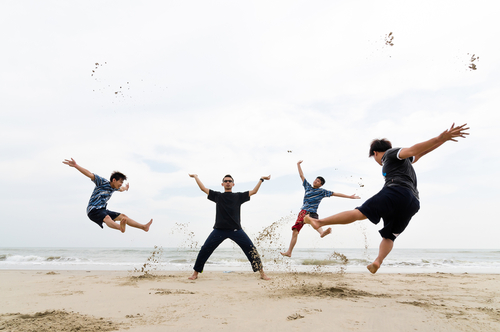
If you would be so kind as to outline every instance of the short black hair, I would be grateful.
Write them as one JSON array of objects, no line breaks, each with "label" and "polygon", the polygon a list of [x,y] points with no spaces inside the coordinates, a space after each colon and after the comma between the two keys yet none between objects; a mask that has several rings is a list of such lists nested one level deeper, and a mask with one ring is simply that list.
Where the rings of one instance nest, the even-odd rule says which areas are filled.
[{"label": "short black hair", "polygon": [[127,179],[126,175],[123,174],[123,173],[116,171],[112,173],[110,178],[110,182],[112,182],[114,178],[115,179],[118,181],[122,179],[125,180]]},{"label": "short black hair", "polygon": [[370,146],[369,157],[370,157],[374,156],[374,152],[384,152],[392,148],[392,145],[390,141],[384,138],[382,139],[374,139],[371,144]]},{"label": "short black hair", "polygon": [[228,177],[232,179],[234,183],[234,180],[232,176],[228,174],[226,175],[225,175],[222,180],[223,182],[225,178]]},{"label": "short black hair", "polygon": [[324,185],[326,181],[325,180],[322,176],[318,176],[317,179],[319,179],[321,183],[321,185]]}]

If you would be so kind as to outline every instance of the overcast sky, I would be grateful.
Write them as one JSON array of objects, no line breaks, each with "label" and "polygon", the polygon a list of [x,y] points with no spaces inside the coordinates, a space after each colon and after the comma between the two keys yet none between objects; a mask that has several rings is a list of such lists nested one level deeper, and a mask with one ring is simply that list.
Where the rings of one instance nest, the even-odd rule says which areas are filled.
[{"label": "overcast sky", "polygon": [[[340,193],[361,195],[361,201],[334,197],[323,200],[318,211],[321,217],[357,207],[383,187],[381,168],[367,153],[371,139],[386,137],[397,147],[405,147],[432,138],[455,123],[471,125],[470,136],[455,143],[450,141],[415,164],[422,207],[395,245],[400,248],[499,248],[500,221],[494,207],[499,202],[499,167],[497,123],[500,119],[500,29],[495,1],[55,1],[13,1],[0,2],[1,47],[0,104],[0,199],[0,247],[44,246],[141,247],[185,247],[205,240],[214,225],[215,207],[187,173],[196,173],[207,187],[221,191],[221,177],[228,172],[235,178],[234,192],[251,190],[263,174],[272,176],[242,208],[242,225],[253,239],[269,225],[279,221],[277,244],[285,249],[291,237],[291,227],[302,204],[303,190],[296,166],[298,159],[309,182],[320,174],[327,179],[324,188]],[[87,218],[85,211],[94,184],[76,170],[61,163],[72,157],[82,166],[106,179],[116,169],[128,175],[130,191],[114,194],[107,206],[142,223],[155,219],[149,233],[130,228],[124,234],[108,228],[101,229]],[[296,247],[339,248],[377,248],[380,241],[379,227],[365,220],[346,226],[335,226],[332,235],[322,239],[309,227],[303,229]]]}]

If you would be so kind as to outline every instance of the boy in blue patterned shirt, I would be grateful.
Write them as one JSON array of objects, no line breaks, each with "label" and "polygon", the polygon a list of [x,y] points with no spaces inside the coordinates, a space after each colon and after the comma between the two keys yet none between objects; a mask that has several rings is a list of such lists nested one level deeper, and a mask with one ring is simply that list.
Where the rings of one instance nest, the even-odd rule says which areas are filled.
[{"label": "boy in blue patterned shirt", "polygon": [[[89,201],[87,209],[87,213],[88,217],[102,228],[104,223],[111,228],[125,232],[126,225],[148,231],[153,220],[152,219],[146,224],[141,224],[133,220],[124,214],[107,210],[107,203],[114,191],[128,191],[129,187],[129,184],[123,186],[124,179],[126,181],[126,176],[119,172],[113,172],[109,181],[95,174],[80,166],[71,157],[71,160],[64,160],[63,163],[78,170],[83,174],[91,179],[96,185]],[[119,225],[114,221],[120,221]]]},{"label": "boy in blue patterned shirt", "polygon": [[[303,201],[303,205],[294,226],[292,226],[292,237],[289,248],[286,252],[280,253],[284,256],[291,257],[292,252],[295,245],[300,231],[304,224],[304,216],[309,215],[317,219],[318,218],[317,209],[320,203],[323,198],[332,196],[356,199],[361,198],[353,194],[354,195],[347,195],[330,191],[320,188],[325,183],[325,179],[323,177],[319,176],[315,179],[312,186],[305,178],[301,168],[302,160],[297,163],[299,174],[304,186],[305,192]],[[320,227],[316,229],[322,238],[331,233],[331,228],[324,230]]]}]

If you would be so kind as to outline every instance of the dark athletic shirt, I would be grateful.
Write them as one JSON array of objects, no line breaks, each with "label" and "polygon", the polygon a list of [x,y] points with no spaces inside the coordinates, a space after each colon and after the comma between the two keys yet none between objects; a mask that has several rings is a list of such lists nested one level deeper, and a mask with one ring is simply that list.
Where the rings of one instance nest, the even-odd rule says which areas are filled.
[{"label": "dark athletic shirt", "polygon": [[414,157],[410,157],[402,160],[397,157],[401,148],[393,148],[388,150],[387,150],[382,158],[382,172],[385,179],[385,186],[389,187],[394,186],[400,186],[411,190],[415,197],[419,200],[419,193],[417,189],[417,177],[412,165]]},{"label": "dark athletic shirt", "polygon": [[210,190],[209,191],[208,199],[216,203],[216,217],[214,229],[241,229],[240,208],[242,204],[250,200],[250,196],[248,191],[241,193],[223,192],[223,193]]}]

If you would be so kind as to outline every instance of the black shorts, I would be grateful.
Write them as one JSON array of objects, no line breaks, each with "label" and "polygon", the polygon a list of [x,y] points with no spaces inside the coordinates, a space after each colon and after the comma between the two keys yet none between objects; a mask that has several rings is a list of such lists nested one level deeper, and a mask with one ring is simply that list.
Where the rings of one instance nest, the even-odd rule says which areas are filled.
[{"label": "black shorts", "polygon": [[361,212],[374,224],[378,224],[381,218],[384,220],[384,226],[379,232],[383,238],[393,240],[404,231],[411,219],[418,211],[420,207],[419,201],[410,190],[399,186],[385,187],[378,193],[366,201],[362,206],[356,208]]},{"label": "black shorts", "polygon": [[92,209],[88,214],[89,219],[96,223],[97,224],[102,228],[103,228],[103,221],[106,216],[110,216],[112,220],[115,220],[121,213],[116,212],[107,210],[105,209]]}]

